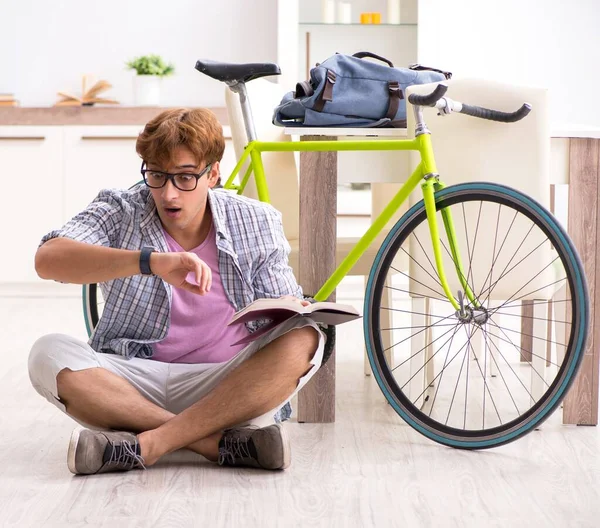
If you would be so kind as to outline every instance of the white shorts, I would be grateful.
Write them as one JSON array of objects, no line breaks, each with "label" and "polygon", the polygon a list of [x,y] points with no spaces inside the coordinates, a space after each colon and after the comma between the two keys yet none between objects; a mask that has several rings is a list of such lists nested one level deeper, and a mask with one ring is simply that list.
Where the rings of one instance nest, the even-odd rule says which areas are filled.
[{"label": "white shorts", "polygon": [[[29,356],[29,376],[35,390],[65,413],[66,409],[58,396],[56,377],[64,368],[76,371],[98,367],[103,368],[125,379],[133,386],[149,401],[177,415],[204,397],[208,393],[235,368],[267,344],[291,330],[308,326],[314,327],[319,333],[319,344],[311,362],[312,368],[300,379],[295,392],[273,410],[248,422],[259,427],[263,427],[274,422],[277,411],[287,403],[309,380],[317,371],[321,364],[324,350],[325,336],[314,322],[307,318],[296,316],[283,323],[270,332],[253,341],[227,362],[202,364],[167,363],[146,359],[136,358],[128,359],[116,354],[97,353],[85,342],[64,334],[49,334],[35,341]],[[92,427],[79,421],[85,427]]]}]

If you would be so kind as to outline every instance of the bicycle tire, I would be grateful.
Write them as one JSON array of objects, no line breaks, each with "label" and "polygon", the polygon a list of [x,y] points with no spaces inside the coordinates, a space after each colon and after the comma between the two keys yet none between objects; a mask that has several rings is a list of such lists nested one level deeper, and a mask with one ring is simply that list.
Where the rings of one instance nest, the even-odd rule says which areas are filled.
[{"label": "bicycle tire", "polygon": [[90,338],[99,321],[98,296],[98,286],[95,282],[91,284],[82,285],[82,299],[84,318],[87,333]]},{"label": "bicycle tire", "polygon": [[[483,449],[500,446],[516,440],[542,424],[561,403],[576,376],[584,355],[589,327],[589,297],[584,270],[573,244],[563,228],[551,214],[537,202],[519,191],[499,184],[476,182],[447,187],[435,193],[436,208],[438,212],[443,208],[462,204],[463,209],[468,202],[497,204],[499,215],[503,206],[525,217],[547,237],[563,267],[571,299],[564,300],[570,308],[571,322],[563,360],[560,365],[556,364],[556,377],[543,394],[522,414],[516,405],[518,416],[504,423],[485,428],[486,413],[485,400],[486,389],[496,380],[487,381],[487,371],[479,366],[483,389],[483,425],[479,428],[466,428],[469,374],[467,369],[465,400],[465,428],[455,427],[431,417],[432,409],[428,414],[411,400],[398,381],[397,366],[388,364],[382,338],[382,331],[394,332],[394,325],[389,329],[381,328],[381,311],[391,309],[381,305],[390,267],[408,239],[426,219],[424,202],[420,201],[408,210],[392,229],[384,241],[375,259],[369,276],[365,295],[363,328],[368,356],[374,376],[385,397],[400,417],[416,430],[431,440],[447,446],[463,449]],[[445,358],[442,371],[449,369],[450,363]],[[448,416],[450,416],[457,389],[455,388]],[[467,343],[465,357],[472,361]],[[498,312],[490,309],[488,313],[490,318]],[[469,343],[474,334],[466,336]],[[492,254],[492,269],[496,260]],[[425,368],[431,359],[420,368]],[[447,351],[453,347],[451,341]],[[485,335],[485,331],[480,327],[481,333]],[[447,275],[453,271],[446,269]],[[520,355],[525,350],[521,346]],[[443,383],[440,376],[439,385]],[[461,377],[459,373],[457,385]]]}]

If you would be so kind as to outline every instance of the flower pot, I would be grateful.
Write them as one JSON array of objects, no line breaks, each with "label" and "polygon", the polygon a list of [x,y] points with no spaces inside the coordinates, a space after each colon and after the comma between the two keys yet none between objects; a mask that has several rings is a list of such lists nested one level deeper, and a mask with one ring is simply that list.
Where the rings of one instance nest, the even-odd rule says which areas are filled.
[{"label": "flower pot", "polygon": [[138,106],[160,106],[160,99],[161,77],[154,75],[136,75],[133,80],[134,84],[134,103]]}]

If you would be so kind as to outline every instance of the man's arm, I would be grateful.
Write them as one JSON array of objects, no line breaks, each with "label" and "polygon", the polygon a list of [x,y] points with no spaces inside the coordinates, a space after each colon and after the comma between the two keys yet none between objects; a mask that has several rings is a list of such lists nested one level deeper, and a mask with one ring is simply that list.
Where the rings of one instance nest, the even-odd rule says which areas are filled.
[{"label": "man's arm", "polygon": [[42,279],[49,279],[67,283],[85,284],[109,281],[118,278],[134,275],[140,272],[139,267],[140,251],[133,251],[113,248],[81,242],[66,238],[59,237],[46,241],[38,250],[35,256],[35,270]]},{"label": "man's arm", "polygon": [[[132,214],[129,204],[114,190],[103,190],[87,208],[73,218],[63,227],[46,235],[42,240],[35,257],[35,269],[40,277],[67,283],[84,284],[103,282],[135,275],[140,273],[140,250],[129,250],[121,249],[121,231],[124,216]],[[153,273],[172,285],[199,294],[204,294],[211,288],[211,269],[193,253],[163,253],[153,252],[150,258],[150,267]],[[191,271],[195,274],[196,284],[190,283],[185,279]]]},{"label": "man's arm", "polygon": [[[95,245],[59,237],[47,241],[38,249],[35,259],[36,272],[42,279],[51,279],[67,283],[84,284],[103,282],[139,274],[140,270],[139,261],[141,251],[119,249]],[[164,253],[153,252],[150,257],[150,268],[153,273],[172,285],[202,295],[209,291],[212,283],[210,267],[193,253],[183,252]],[[190,272],[195,274],[196,284],[190,283],[186,279]]]}]

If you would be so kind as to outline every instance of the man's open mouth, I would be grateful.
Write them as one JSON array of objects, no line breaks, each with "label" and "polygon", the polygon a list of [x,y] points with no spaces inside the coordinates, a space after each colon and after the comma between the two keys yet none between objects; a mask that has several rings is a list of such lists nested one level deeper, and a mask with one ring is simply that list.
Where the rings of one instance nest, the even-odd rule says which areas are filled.
[{"label": "man's open mouth", "polygon": [[177,217],[180,213],[181,212],[181,208],[177,207],[164,207],[165,213],[166,211],[167,216],[173,217]]}]

